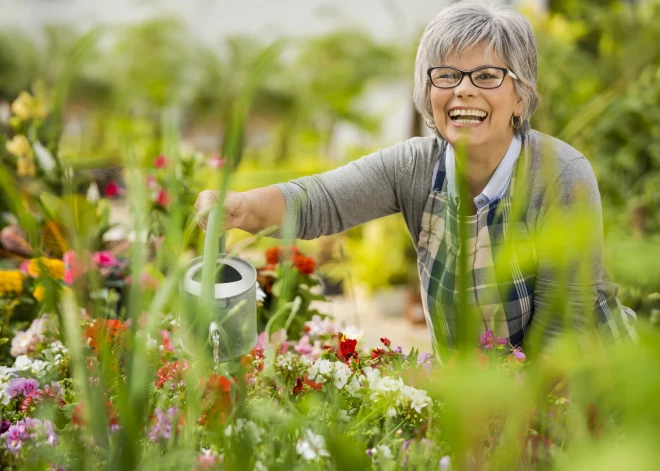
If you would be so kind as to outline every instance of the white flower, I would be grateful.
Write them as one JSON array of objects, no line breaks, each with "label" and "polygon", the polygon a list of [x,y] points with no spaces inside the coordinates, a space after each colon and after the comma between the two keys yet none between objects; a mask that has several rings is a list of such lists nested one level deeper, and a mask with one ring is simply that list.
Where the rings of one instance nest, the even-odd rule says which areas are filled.
[{"label": "white flower", "polygon": [[32,146],[36,157],[38,161],[41,168],[47,173],[54,169],[56,165],[56,163],[50,151],[39,142],[37,141]]},{"label": "white flower", "polygon": [[441,471],[445,471],[449,469],[451,464],[451,461],[450,456],[446,455],[441,458],[439,463]]},{"label": "white flower", "polygon": [[333,368],[331,362],[326,359],[318,359],[310,368],[308,371],[309,378],[315,381],[321,383],[326,379],[322,377],[328,374]]},{"label": "white flower", "polygon": [[19,355],[16,359],[14,364],[14,368],[17,370],[22,371],[29,369],[31,367],[32,363],[31,359],[25,355]]},{"label": "white flower", "polygon": [[364,340],[364,331],[355,326],[351,325],[343,329],[342,332],[347,339],[358,340]]},{"label": "white flower", "polygon": [[329,452],[325,449],[325,441],[323,436],[314,434],[311,430],[307,429],[304,432],[304,437],[300,437],[296,445],[296,449],[297,453],[307,460],[310,461],[318,459],[320,457],[326,457],[330,456]]},{"label": "white flower", "polygon": [[339,421],[346,422],[350,421],[350,417],[347,411],[342,409],[340,411],[339,409],[338,417]]},{"label": "white flower", "polygon": [[34,336],[29,332],[22,331],[18,331],[12,340],[11,345],[10,354],[15,357],[18,357],[19,355],[23,355],[29,352],[29,348],[34,344]]},{"label": "white flower", "polygon": [[380,377],[380,371],[369,367],[364,369],[366,381],[371,392],[369,398],[375,402],[384,401],[388,404],[387,415],[393,417],[400,413],[404,413],[408,410],[421,414],[423,408],[431,405],[432,401],[429,397],[426,391],[417,389],[410,386],[405,385],[401,378],[385,377]]},{"label": "white flower", "polygon": [[380,370],[372,368],[373,367],[367,367],[362,370],[365,374],[368,383],[371,385],[371,383],[380,379]]},{"label": "white flower", "polygon": [[266,294],[260,287],[259,283],[257,281],[256,286],[256,297],[257,301],[264,302],[266,298]]},{"label": "white flower", "polygon": [[14,368],[19,371],[28,371],[36,376],[43,376],[53,367],[52,363],[39,360],[32,360],[25,355],[19,355],[14,364]]},{"label": "white flower", "polygon": [[346,385],[345,390],[352,396],[356,396],[362,386],[361,381],[358,377],[354,375]]},{"label": "white flower", "polygon": [[262,462],[257,460],[255,463],[254,470],[255,471],[268,471],[268,469]]},{"label": "white flower", "polygon": [[89,202],[94,203],[95,203],[100,200],[101,195],[97,184],[95,181],[92,181],[86,193],[86,198]]},{"label": "white flower", "polygon": [[335,362],[335,371],[333,375],[334,384],[338,389],[342,389],[346,384],[349,378],[353,373],[348,366],[343,363]]},{"label": "white flower", "polygon": [[391,459],[392,455],[391,451],[388,446],[384,445],[380,445],[376,447],[379,454],[381,456],[386,459]]}]

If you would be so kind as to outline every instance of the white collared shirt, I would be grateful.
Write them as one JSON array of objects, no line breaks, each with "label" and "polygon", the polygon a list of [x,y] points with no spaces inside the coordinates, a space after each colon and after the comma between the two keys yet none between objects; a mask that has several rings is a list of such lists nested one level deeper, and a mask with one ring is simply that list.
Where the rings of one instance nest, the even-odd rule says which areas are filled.
[{"label": "white collared shirt", "polygon": [[[514,135],[511,143],[504,157],[496,169],[488,183],[482,192],[473,199],[477,210],[495,200],[504,196],[511,180],[514,166],[520,154],[522,147],[522,142],[518,136]],[[455,155],[451,144],[447,143],[445,159],[448,192],[450,196],[457,196],[455,169]]]}]

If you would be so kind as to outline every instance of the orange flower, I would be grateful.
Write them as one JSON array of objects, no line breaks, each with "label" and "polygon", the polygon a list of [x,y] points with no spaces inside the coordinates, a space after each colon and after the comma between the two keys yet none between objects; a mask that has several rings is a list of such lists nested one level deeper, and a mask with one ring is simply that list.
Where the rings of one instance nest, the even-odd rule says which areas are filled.
[{"label": "orange flower", "polygon": [[96,354],[98,351],[99,343],[111,343],[120,337],[121,333],[127,329],[126,325],[120,320],[95,319],[92,323],[86,325],[84,336],[88,344]]}]

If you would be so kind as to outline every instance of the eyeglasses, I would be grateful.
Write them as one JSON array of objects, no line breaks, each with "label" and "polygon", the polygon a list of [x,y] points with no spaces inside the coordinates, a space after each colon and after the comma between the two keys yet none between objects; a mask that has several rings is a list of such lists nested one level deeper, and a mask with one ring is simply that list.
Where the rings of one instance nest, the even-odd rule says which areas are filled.
[{"label": "eyeglasses", "polygon": [[458,86],[462,81],[465,75],[468,75],[473,85],[479,88],[486,89],[492,89],[500,87],[507,75],[510,75],[512,79],[518,80],[516,75],[508,69],[494,66],[486,66],[468,71],[464,71],[453,67],[444,66],[428,68],[427,73],[433,86],[443,89],[449,89]]}]

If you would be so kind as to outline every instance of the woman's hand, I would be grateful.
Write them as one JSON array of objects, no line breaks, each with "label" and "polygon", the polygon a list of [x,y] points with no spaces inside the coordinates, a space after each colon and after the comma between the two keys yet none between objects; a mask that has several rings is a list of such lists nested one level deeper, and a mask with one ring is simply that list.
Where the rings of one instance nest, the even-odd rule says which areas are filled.
[{"label": "woman's hand", "polygon": [[[224,204],[224,216],[222,232],[235,228],[239,228],[244,222],[248,213],[249,206],[247,197],[244,193],[227,191],[225,195]],[[199,225],[202,230],[207,231],[208,215],[221,199],[222,195],[220,191],[204,190],[198,196],[195,205],[194,204]]]}]

